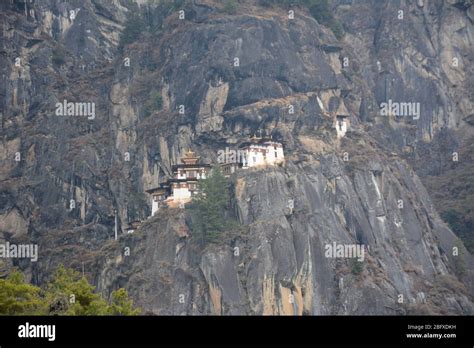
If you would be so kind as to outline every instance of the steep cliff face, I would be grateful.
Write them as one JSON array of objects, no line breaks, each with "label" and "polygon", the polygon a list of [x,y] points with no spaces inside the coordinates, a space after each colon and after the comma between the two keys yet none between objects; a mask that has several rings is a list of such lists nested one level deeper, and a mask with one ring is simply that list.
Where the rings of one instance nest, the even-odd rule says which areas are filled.
[{"label": "steep cliff face", "polygon": [[[421,108],[419,118],[410,117],[374,118],[370,134],[398,152],[405,148],[404,158],[412,165],[434,199],[436,207],[472,251],[474,241],[471,232],[474,228],[472,189],[466,182],[473,182],[474,160],[472,156],[473,133],[472,122],[473,60],[474,54],[472,45],[474,10],[471,1],[452,1],[441,2],[424,1],[402,2],[354,2],[349,6],[336,6],[338,17],[343,23],[346,29],[345,45],[351,47],[350,57],[356,58],[350,72],[359,71],[360,84],[366,88],[359,92],[364,96],[364,107],[373,108],[390,99],[399,102],[417,102]],[[368,113],[362,112],[361,117],[371,117]]]},{"label": "steep cliff face", "polygon": [[[231,235],[219,246],[210,246],[201,252],[189,236],[190,230],[185,210],[166,209],[147,221],[136,234],[127,236],[107,248],[108,258],[95,266],[102,271],[98,277],[100,289],[106,290],[126,285],[134,298],[151,312],[161,314],[346,314],[464,313],[473,310],[467,291],[451,274],[451,256],[447,253],[456,238],[438,217],[421,182],[402,160],[381,155],[359,134],[345,143],[354,157],[354,162],[345,163],[335,155],[325,155],[287,163],[286,167],[243,171],[233,178],[236,210],[244,228],[239,234]],[[325,245],[335,243],[344,245],[359,243],[369,246],[361,272],[354,272],[354,265],[346,260],[326,258]],[[289,209],[289,200],[294,201],[294,209]],[[401,210],[398,204],[400,199],[405,203]],[[400,294],[406,301],[397,303]],[[370,161],[365,155],[371,149]]]},{"label": "steep cliff face", "polygon": [[[450,3],[341,2],[332,4],[347,33],[339,42],[329,28],[320,25],[304,8],[295,7],[295,19],[288,18],[288,10],[278,7],[260,7],[254,2],[239,3],[236,14],[227,14],[219,3],[194,1],[183,5],[186,19],[179,19],[179,7],[93,0],[72,2],[7,2],[1,5],[3,27],[1,64],[3,77],[9,79],[2,89],[0,239],[38,242],[41,257],[37,263],[20,262],[18,266],[30,273],[33,281],[41,284],[59,262],[84,270],[105,294],[122,285],[146,312],[158,314],[340,314],[473,313],[473,259],[438,214],[418,175],[434,175],[435,158],[446,164],[442,134],[446,133],[461,150],[472,144],[470,77],[472,10],[468,2]],[[118,211],[119,231],[132,219],[146,219],[150,213],[149,199],[144,192],[160,180],[190,147],[209,162],[216,162],[218,149],[233,148],[259,131],[285,144],[285,166],[240,171],[232,177],[232,204],[241,226],[216,244],[202,249],[194,242],[187,209],[164,209],[144,223],[133,235],[121,235],[118,241],[113,241],[114,209]],[[380,117],[378,104],[388,100],[421,103],[420,120]],[[325,244],[362,244],[368,247],[362,267],[346,259],[327,258]],[[119,35],[131,14],[140,14],[149,27],[137,41],[118,50]],[[95,103],[95,118],[55,116],[55,104],[64,100]],[[350,114],[351,130],[343,139],[337,139],[333,116],[336,111]],[[431,165],[422,166],[420,161],[402,152],[417,139],[416,154]],[[460,247],[466,271],[461,273],[452,247]],[[459,67],[450,66],[454,54],[461,57]],[[162,98],[162,109],[151,103],[158,94]],[[396,17],[401,7],[404,12],[403,23]],[[3,263],[3,271],[13,265],[11,261]],[[462,167],[471,165],[463,158]]]}]

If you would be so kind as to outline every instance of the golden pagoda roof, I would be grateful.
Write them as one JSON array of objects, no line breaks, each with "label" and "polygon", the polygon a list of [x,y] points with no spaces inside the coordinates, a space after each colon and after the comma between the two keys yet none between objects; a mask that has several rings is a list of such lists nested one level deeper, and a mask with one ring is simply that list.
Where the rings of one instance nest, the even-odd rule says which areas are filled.
[{"label": "golden pagoda roof", "polygon": [[196,158],[195,153],[195,152],[189,149],[185,154],[185,157],[194,158]]},{"label": "golden pagoda roof", "polygon": [[181,158],[181,161],[186,164],[196,164],[200,158],[200,156],[196,156],[196,154],[194,151],[190,150],[189,150],[185,153],[184,157]]}]

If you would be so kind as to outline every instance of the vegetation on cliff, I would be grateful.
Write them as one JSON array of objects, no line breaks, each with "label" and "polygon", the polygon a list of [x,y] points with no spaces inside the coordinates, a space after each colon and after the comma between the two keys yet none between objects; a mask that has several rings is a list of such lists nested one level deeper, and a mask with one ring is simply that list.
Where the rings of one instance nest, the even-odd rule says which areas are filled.
[{"label": "vegetation on cliff", "polygon": [[139,16],[132,16],[127,19],[124,28],[120,36],[120,40],[119,42],[118,49],[121,50],[127,45],[137,41],[140,35],[145,29],[145,24]]},{"label": "vegetation on cliff", "polygon": [[133,306],[133,301],[129,299],[127,291],[122,288],[112,292],[110,303],[99,294],[94,292],[95,287],[89,283],[87,279],[74,270],[60,266],[52,279],[44,289],[25,282],[24,275],[16,269],[11,272],[6,279],[0,279],[0,315],[138,315],[141,310]]},{"label": "vegetation on cliff", "polygon": [[210,172],[207,178],[199,180],[198,185],[197,193],[193,200],[193,215],[194,219],[193,234],[198,241],[203,244],[213,243],[218,241],[221,234],[226,228],[227,224],[225,211],[229,200],[228,185],[227,179],[223,174],[219,167],[214,167]]},{"label": "vegetation on cliff", "polygon": [[327,0],[279,0],[275,1],[269,0],[260,0],[259,4],[263,6],[277,5],[282,6],[302,6],[307,8],[312,16],[321,24],[331,29],[336,37],[340,40],[344,35],[344,31],[340,23],[336,19],[333,14],[330,8],[329,4]]}]

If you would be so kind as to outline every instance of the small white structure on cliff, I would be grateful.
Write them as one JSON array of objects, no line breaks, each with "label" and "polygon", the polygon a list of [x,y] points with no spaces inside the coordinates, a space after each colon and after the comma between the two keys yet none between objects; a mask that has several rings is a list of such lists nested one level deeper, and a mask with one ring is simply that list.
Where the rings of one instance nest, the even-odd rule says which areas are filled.
[{"label": "small white structure on cliff", "polygon": [[253,137],[250,142],[245,143],[241,145],[241,150],[244,154],[242,164],[242,168],[256,167],[261,166],[265,166],[280,165],[284,163],[284,157],[283,146],[281,143],[269,140]]},{"label": "small white structure on cliff", "polygon": [[337,115],[336,118],[336,125],[337,137],[340,138],[344,137],[350,126],[349,117],[348,115]]}]

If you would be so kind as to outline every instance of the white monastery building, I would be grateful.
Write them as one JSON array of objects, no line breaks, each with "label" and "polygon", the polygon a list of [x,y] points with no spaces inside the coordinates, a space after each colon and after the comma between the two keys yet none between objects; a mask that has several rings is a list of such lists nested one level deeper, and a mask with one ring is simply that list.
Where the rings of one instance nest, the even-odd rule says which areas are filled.
[{"label": "white monastery building", "polygon": [[337,134],[337,138],[341,138],[345,136],[346,132],[349,130],[350,123],[349,122],[349,116],[347,115],[337,115],[336,118],[336,122],[335,126]]},{"label": "white monastery building", "polygon": [[281,143],[270,140],[261,139],[259,138],[253,137],[250,142],[242,144],[240,149],[243,153],[242,168],[265,166],[280,165],[284,163],[284,157],[283,146]]},{"label": "white monastery building", "polygon": [[338,108],[335,112],[334,126],[336,130],[337,134],[337,138],[341,138],[345,136],[348,130],[349,132],[350,128],[350,120],[349,113],[346,108],[344,104],[345,103],[340,103],[339,107]]},{"label": "white monastery building", "polygon": [[[190,202],[197,188],[198,180],[205,179],[212,165],[199,162],[200,158],[194,152],[188,151],[180,161],[183,163],[172,166],[173,177],[161,182],[158,187],[153,188],[146,191],[152,196],[152,217],[163,204],[173,207],[181,206],[186,203]],[[283,144],[271,140],[253,137],[250,141],[242,144],[239,149],[240,156],[238,161],[231,161],[220,164],[223,174],[228,177],[241,168],[259,167],[281,165],[284,163]],[[135,226],[130,226],[131,233],[135,230]]]},{"label": "white monastery building", "polygon": [[199,156],[196,156],[194,152],[188,151],[181,160],[183,163],[172,166],[173,178],[166,180],[157,187],[146,191],[152,195],[152,217],[163,203],[171,206],[175,206],[186,203],[191,201],[192,196],[196,189],[198,180],[205,178],[210,168],[209,164],[198,163],[200,158]]}]

